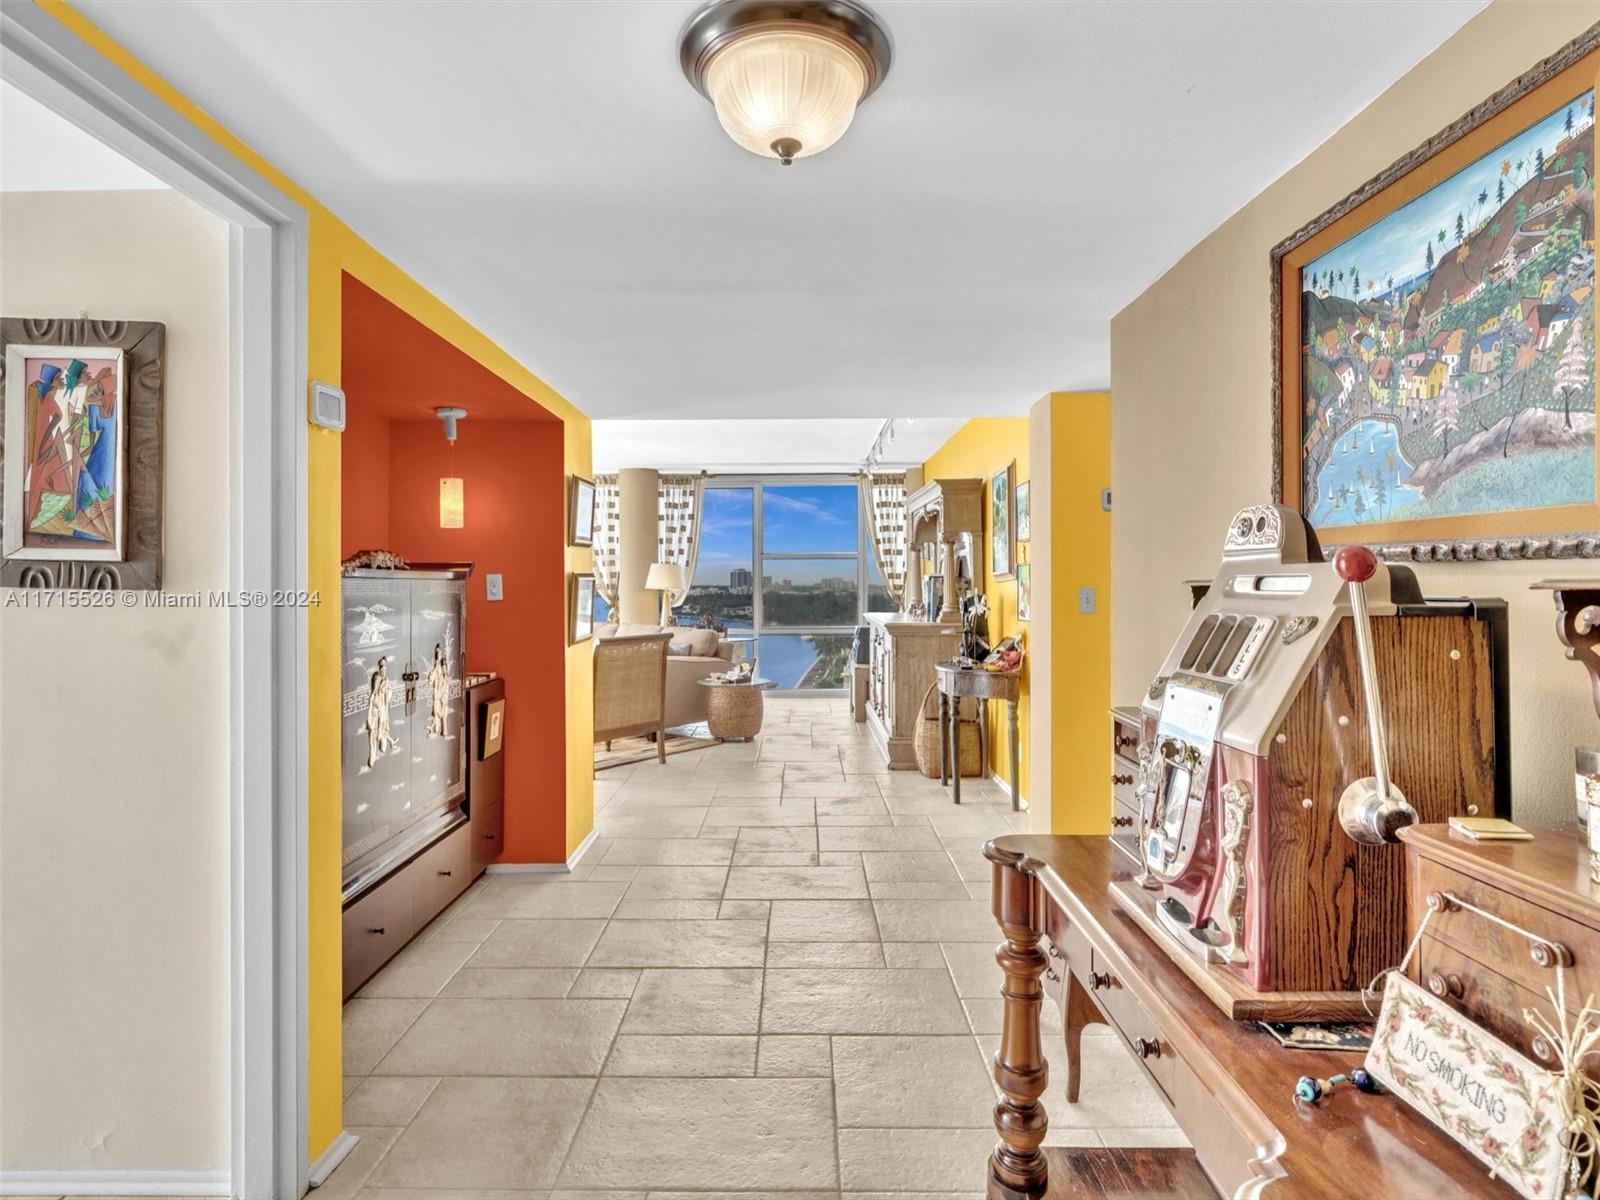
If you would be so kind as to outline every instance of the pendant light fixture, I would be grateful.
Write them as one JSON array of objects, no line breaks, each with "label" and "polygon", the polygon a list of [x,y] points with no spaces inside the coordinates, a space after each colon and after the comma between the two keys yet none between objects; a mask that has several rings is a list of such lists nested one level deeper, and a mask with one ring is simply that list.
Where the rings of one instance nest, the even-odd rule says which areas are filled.
[{"label": "pendant light fixture", "polygon": [[441,529],[459,529],[464,527],[464,480],[453,475],[453,449],[457,434],[457,422],[467,417],[467,411],[460,407],[439,407],[434,410],[436,416],[444,423],[446,436],[450,447],[449,475],[440,479],[439,500],[439,523]]},{"label": "pendant light fixture", "polygon": [[785,165],[828,149],[848,130],[858,105],[881,84],[891,64],[892,45],[886,28],[871,11],[853,0],[716,0],[692,16],[680,37],[680,63],[691,84],[712,102],[723,129],[741,147]]}]

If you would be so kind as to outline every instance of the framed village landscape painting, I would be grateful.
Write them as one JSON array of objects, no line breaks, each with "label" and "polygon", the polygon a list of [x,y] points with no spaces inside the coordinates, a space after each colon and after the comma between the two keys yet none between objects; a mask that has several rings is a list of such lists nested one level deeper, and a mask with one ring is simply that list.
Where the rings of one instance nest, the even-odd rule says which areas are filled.
[{"label": "framed village landscape painting", "polygon": [[1595,89],[1600,66],[1600,36],[1592,29],[1275,248],[1272,255],[1274,334],[1274,489],[1279,501],[1303,510],[1326,546],[1362,542],[1402,560],[1600,556],[1600,496],[1597,492],[1596,405]]}]

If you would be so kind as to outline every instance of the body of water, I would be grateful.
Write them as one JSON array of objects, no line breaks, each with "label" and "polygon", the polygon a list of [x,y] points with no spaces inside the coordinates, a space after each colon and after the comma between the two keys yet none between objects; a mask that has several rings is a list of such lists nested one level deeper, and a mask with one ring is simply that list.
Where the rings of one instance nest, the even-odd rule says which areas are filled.
[{"label": "body of water", "polygon": [[1318,477],[1318,503],[1309,518],[1315,526],[1335,526],[1384,520],[1395,509],[1415,499],[1414,493],[1401,490],[1414,471],[1400,450],[1398,427],[1386,421],[1364,420],[1343,435]]}]

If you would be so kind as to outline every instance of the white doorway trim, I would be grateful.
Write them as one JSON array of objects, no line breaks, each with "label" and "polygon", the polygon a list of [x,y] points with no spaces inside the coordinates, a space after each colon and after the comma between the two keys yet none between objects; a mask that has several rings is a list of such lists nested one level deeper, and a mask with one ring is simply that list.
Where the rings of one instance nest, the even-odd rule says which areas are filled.
[{"label": "white doorway trim", "polygon": [[[230,223],[231,372],[230,421],[230,588],[236,595],[302,593],[307,575],[306,357],[308,220],[305,209],[38,6],[8,3],[0,7],[0,76]],[[292,605],[232,608],[230,629],[231,1153],[227,1184],[232,1195],[250,1200],[293,1200],[305,1192],[307,1167],[307,611]],[[0,1176],[0,1192],[105,1193],[215,1193],[217,1180],[174,1172],[26,1172]]]}]

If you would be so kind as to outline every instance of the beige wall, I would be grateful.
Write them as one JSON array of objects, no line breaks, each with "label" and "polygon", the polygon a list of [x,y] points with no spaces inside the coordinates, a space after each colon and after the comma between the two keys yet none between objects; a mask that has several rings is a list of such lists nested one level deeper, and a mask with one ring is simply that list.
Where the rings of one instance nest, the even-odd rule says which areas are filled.
[{"label": "beige wall", "polygon": [[622,623],[660,625],[661,592],[644,589],[650,565],[657,560],[659,549],[658,518],[659,476],[655,469],[621,469],[618,479],[619,578],[617,619]]},{"label": "beige wall", "polygon": [[[227,1170],[229,1154],[228,615],[225,609],[20,610],[7,605],[0,591],[0,1048],[0,1167],[13,1170]],[[166,325],[165,591],[225,588],[228,580],[228,231],[224,224],[173,192],[0,194],[0,307],[6,316],[98,316],[161,321]]]},{"label": "beige wall", "polygon": [[[1270,497],[1269,252],[1272,246],[1599,19],[1600,1],[1541,3],[1498,0],[1315,151],[1206,238],[1112,321],[1114,539],[1113,700],[1130,704],[1141,694],[1183,623],[1188,601],[1181,579],[1214,574],[1227,518],[1238,508]],[[1600,743],[1600,732],[1583,669],[1564,659],[1555,635],[1551,596],[1528,591],[1530,583],[1560,571],[1600,574],[1597,564],[1419,564],[1418,578],[1429,595],[1500,596],[1510,602],[1514,814],[1526,821],[1570,819],[1572,746]]]}]

